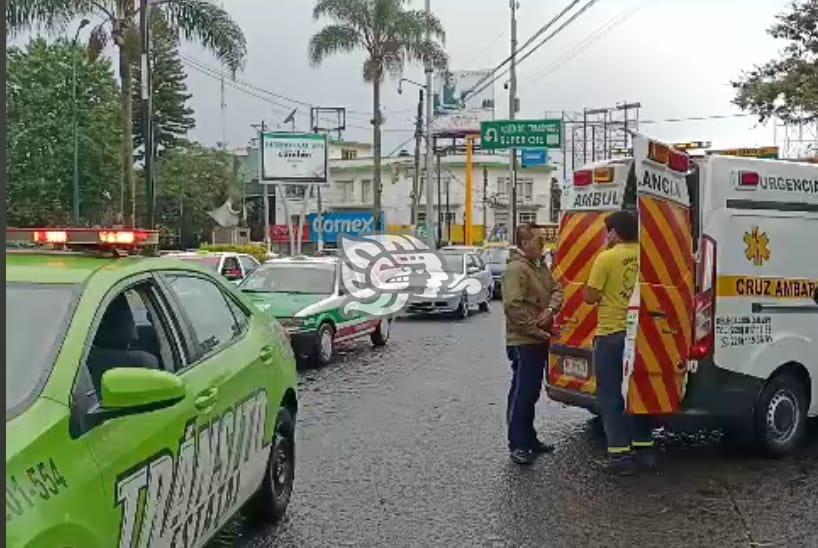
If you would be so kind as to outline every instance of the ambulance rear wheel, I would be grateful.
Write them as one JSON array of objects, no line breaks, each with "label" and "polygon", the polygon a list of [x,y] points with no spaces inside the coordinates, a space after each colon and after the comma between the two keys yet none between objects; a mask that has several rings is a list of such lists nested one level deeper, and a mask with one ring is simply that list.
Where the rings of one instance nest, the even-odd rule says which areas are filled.
[{"label": "ambulance rear wheel", "polygon": [[782,373],[769,381],[762,392],[756,412],[756,421],[757,441],[762,451],[769,456],[777,457],[789,454],[797,448],[804,437],[806,427],[807,399],[807,393],[802,380],[797,376],[790,373]]}]

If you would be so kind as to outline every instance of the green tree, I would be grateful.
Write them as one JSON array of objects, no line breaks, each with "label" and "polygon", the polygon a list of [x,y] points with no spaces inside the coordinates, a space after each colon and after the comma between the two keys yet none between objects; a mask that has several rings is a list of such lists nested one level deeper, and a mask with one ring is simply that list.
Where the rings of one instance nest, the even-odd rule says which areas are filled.
[{"label": "green tree", "polygon": [[[6,0],[6,27],[12,34],[33,28],[43,28],[48,31],[62,31],[73,21],[81,17],[103,20],[90,32],[89,53],[95,59],[111,40],[118,49],[120,83],[120,114],[123,127],[121,184],[130,190],[130,216],[133,223],[136,218],[136,181],[133,158],[133,113],[132,76],[133,59],[138,58],[140,49],[139,28],[140,2],[133,0]],[[212,52],[234,72],[243,66],[246,55],[246,40],[241,30],[224,9],[207,0],[164,0],[154,3],[151,9],[159,11],[172,27],[178,28],[185,39],[196,41]]]},{"label": "green tree", "polygon": [[51,44],[40,38],[30,42],[26,48],[10,47],[7,53],[6,82],[6,210],[9,225],[25,226],[70,225],[73,200],[73,105],[72,63],[76,62],[79,152],[80,216],[83,223],[112,223],[118,209],[121,126],[118,103],[118,90],[111,62],[104,58],[91,63],[85,58],[83,48],[63,39]]},{"label": "green tree", "polygon": [[[178,146],[186,142],[186,135],[195,125],[193,110],[185,104],[193,96],[187,92],[186,77],[183,66],[178,54],[179,37],[177,32],[169,26],[167,21],[159,11],[151,10],[151,81],[153,92],[152,102],[155,148],[158,152]],[[143,144],[140,103],[141,89],[141,73],[138,62],[134,62],[132,72],[134,76],[133,99],[134,109],[133,113],[134,135],[134,149],[139,149]]]},{"label": "green tree", "polygon": [[[394,75],[400,75],[407,62],[428,61],[435,69],[447,66],[447,57],[441,46],[446,37],[441,22],[434,16],[418,10],[410,10],[405,7],[409,0],[316,0],[313,12],[314,19],[318,20],[325,17],[333,21],[312,37],[309,44],[309,55],[312,65],[319,65],[331,54],[363,50],[368,54],[363,66],[363,79],[373,85],[373,110],[374,202],[373,207],[377,226],[381,220],[381,128],[383,121],[380,105],[380,87],[387,71]],[[427,27],[433,39],[426,40]]]},{"label": "green tree", "polygon": [[734,103],[742,109],[758,115],[762,122],[776,116],[786,123],[794,124],[818,120],[818,0],[807,0],[802,2],[793,2],[788,10],[777,16],[777,22],[769,31],[772,37],[789,41],[783,52],[783,58],[770,61],[742,75],[741,79],[732,83],[737,93]]},{"label": "green tree", "polygon": [[[156,162],[156,175],[163,184],[157,185],[156,206],[157,228],[162,232],[165,243],[179,244],[181,248],[193,248],[209,240],[214,223],[207,213],[225,203],[228,197],[235,196],[241,184],[232,156],[222,151],[195,144],[169,149]],[[144,199],[144,193],[140,193],[139,199]]]}]

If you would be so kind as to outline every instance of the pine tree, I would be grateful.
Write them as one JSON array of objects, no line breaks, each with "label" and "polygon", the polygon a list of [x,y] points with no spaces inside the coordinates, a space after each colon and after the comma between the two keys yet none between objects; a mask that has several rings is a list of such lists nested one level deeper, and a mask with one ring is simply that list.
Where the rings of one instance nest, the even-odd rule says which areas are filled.
[{"label": "pine tree", "polygon": [[[177,30],[171,27],[158,10],[151,10],[151,66],[153,123],[156,149],[158,153],[185,144],[187,132],[195,126],[193,111],[187,104],[192,95],[187,92],[186,76],[178,51],[179,39]],[[133,97],[134,149],[136,150],[144,144],[141,123],[141,72],[138,62],[133,66]],[[139,152],[139,158],[143,157],[143,152]]]}]

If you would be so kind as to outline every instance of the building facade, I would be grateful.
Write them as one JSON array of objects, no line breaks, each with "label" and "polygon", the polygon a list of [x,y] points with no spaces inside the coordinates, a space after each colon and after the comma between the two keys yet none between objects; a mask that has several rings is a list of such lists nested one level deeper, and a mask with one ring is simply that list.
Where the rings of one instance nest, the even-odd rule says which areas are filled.
[{"label": "building facade", "polygon": [[[329,154],[329,182],[321,188],[321,209],[323,214],[372,213],[374,168],[370,145],[363,143],[331,142]],[[473,156],[473,199],[472,220],[474,238],[482,242],[484,233],[499,225],[507,225],[509,218],[509,171],[507,154],[478,153]],[[435,231],[442,242],[462,243],[465,219],[466,159],[464,154],[437,157],[432,176]],[[386,229],[392,232],[408,232],[413,230],[412,190],[415,167],[414,157],[402,152],[399,156],[382,159],[382,207]],[[561,168],[552,164],[518,169],[517,182],[517,223],[549,223],[558,220],[551,191],[558,191]],[[303,186],[283,186],[284,196],[277,195],[275,187],[269,187],[272,225],[285,225],[289,216],[295,225],[303,213],[305,218],[318,211],[318,196],[315,191],[311,196]],[[247,186],[246,199],[257,200],[261,193],[257,180],[257,150],[249,149],[242,155]],[[425,175],[421,172],[419,206],[413,217],[419,226],[426,223]]]}]

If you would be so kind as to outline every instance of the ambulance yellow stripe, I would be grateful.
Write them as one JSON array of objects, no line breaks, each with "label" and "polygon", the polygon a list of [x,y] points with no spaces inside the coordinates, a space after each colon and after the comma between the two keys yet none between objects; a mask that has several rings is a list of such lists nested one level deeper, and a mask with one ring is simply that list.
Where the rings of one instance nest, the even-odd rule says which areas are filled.
[{"label": "ambulance yellow stripe", "polygon": [[[680,249],[673,235],[673,228],[668,224],[668,220],[654,200],[644,200],[645,209],[651,216],[662,234],[662,236],[666,243],[678,272],[683,273],[690,273],[690,268],[684,258],[685,253],[690,253],[690,249],[686,250]],[[673,206],[665,208],[670,215],[676,217],[671,219],[674,223],[678,223],[676,227],[683,227],[687,224],[683,220],[677,219],[681,208]],[[692,275],[684,275],[683,278],[685,283],[692,294]]]}]

